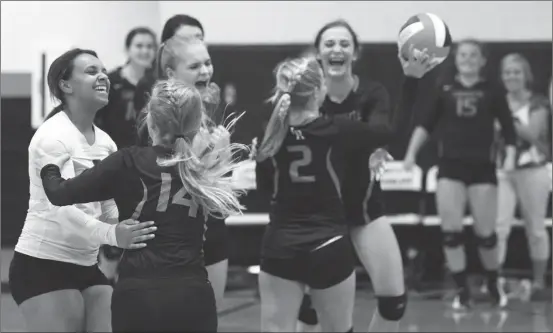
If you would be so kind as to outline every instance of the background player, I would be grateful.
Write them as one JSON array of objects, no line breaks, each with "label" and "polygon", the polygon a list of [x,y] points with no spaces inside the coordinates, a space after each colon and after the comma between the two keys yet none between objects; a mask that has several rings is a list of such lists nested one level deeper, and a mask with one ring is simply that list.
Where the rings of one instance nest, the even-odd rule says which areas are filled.
[{"label": "background player", "polygon": [[[533,284],[527,287],[528,296],[533,293],[542,291],[545,287],[545,277],[549,262],[550,242],[545,223],[551,183],[550,175],[545,163],[551,160],[551,110],[547,98],[532,91],[533,74],[528,60],[519,54],[509,54],[501,60],[501,77],[507,92],[506,99],[514,119],[514,125],[517,136],[515,170],[508,172],[500,172],[498,180],[498,204],[497,227],[499,262],[502,267],[506,259],[507,243],[514,217],[515,209],[518,202],[526,229],[526,233],[533,270]],[[504,154],[502,148],[498,164],[500,168],[504,162],[500,159]]]},{"label": "background player", "polygon": [[481,43],[473,40],[466,40],[459,43],[455,52],[455,65],[458,72],[454,79],[439,86],[427,107],[427,114],[421,123],[414,131],[404,159],[407,168],[413,166],[418,151],[436,127],[440,124],[439,148],[440,159],[436,199],[443,235],[444,250],[448,267],[452,273],[458,289],[458,293],[453,302],[453,309],[464,309],[470,305],[470,292],[467,283],[463,228],[463,220],[468,200],[474,220],[474,227],[481,260],[487,276],[487,285],[494,302],[501,307],[506,305],[507,299],[498,286],[497,281],[499,264],[497,252],[497,236],[495,230],[497,211],[497,185],[495,158],[493,148],[495,119],[499,120],[506,146],[506,156],[503,169],[510,171],[514,168],[515,148],[515,135],[512,118],[504,96],[495,89],[492,84],[481,76],[481,71],[486,61]]},{"label": "background player", "polygon": [[136,251],[126,251],[120,265],[120,276],[115,288],[112,302],[113,316],[113,327],[115,332],[195,332],[204,331],[215,332],[217,328],[217,316],[214,295],[203,264],[203,244],[205,221],[208,215],[223,216],[239,213],[242,208],[238,200],[238,192],[233,189],[230,177],[226,175],[239,165],[231,160],[233,148],[242,146],[228,144],[229,132],[220,127],[210,134],[200,130],[203,114],[202,96],[193,86],[174,80],[158,82],[154,87],[146,119],[153,141],[153,147],[133,147],[121,150],[111,155],[95,167],[72,179],[63,182],[57,165],[46,166],[41,174],[48,197],[54,203],[60,205],[114,198],[122,216],[130,216],[139,220],[153,219],[158,227],[155,239],[149,241],[147,247]]},{"label": "background player", "polygon": [[116,150],[115,144],[106,133],[93,125],[94,113],[108,102],[109,81],[102,63],[92,50],[72,49],[55,59],[49,69],[47,77],[50,93],[61,102],[34,134],[29,146],[29,167],[30,191],[29,208],[22,233],[18,241],[10,268],[9,279],[12,295],[21,310],[29,331],[77,332],[82,331],[111,332],[111,315],[110,306],[112,289],[108,281],[97,266],[98,249],[101,243],[127,248],[136,246],[134,237],[144,231],[148,232],[152,221],[136,225],[133,220],[126,220],[115,226],[100,221],[118,222],[118,213],[113,201],[64,207],[54,207],[47,201],[39,174],[42,167],[49,160],[61,155],[71,155],[74,161],[63,170],[66,176],[71,177],[90,167]]}]

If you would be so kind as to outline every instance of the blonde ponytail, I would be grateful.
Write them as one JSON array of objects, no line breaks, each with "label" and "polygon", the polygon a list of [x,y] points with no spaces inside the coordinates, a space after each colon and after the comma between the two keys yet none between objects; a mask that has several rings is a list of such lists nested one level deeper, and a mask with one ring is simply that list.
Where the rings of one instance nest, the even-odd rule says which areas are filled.
[{"label": "blonde ponytail", "polygon": [[289,117],[290,97],[290,93],[282,93],[274,108],[264,134],[263,140],[258,149],[255,157],[256,161],[261,162],[275,155],[280,148],[286,136],[289,126]]}]

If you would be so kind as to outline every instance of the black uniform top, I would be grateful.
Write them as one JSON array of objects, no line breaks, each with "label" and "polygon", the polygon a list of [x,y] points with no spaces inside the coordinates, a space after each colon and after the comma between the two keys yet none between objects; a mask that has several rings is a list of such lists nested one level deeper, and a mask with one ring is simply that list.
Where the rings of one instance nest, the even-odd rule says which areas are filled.
[{"label": "black uniform top", "polygon": [[45,192],[51,202],[56,205],[65,205],[115,199],[121,220],[132,218],[139,221],[154,221],[157,228],[156,237],[147,242],[147,247],[135,250],[126,250],[119,267],[120,277],[133,276],[164,276],[189,272],[205,275],[202,250],[205,227],[205,218],[201,208],[194,203],[184,189],[176,167],[160,167],[156,162],[157,158],[169,154],[170,150],[160,146],[152,147],[131,147],[120,150],[112,154],[92,168],[85,171],[77,177],[66,180],[62,179],[58,167],[54,165],[46,165],[41,172]]},{"label": "black uniform top", "polygon": [[118,68],[108,74],[109,79],[111,84],[109,94],[109,103],[97,112],[95,120],[96,125],[105,131],[114,141],[119,148],[129,147],[136,144],[137,136],[137,118],[138,114],[134,105],[136,86],[131,83],[121,75],[122,66]]},{"label": "black uniform top", "polygon": [[500,122],[503,136],[507,145],[514,145],[516,138],[512,116],[503,93],[487,81],[481,81],[470,87],[466,87],[456,79],[439,86],[433,97],[429,100],[428,111],[420,125],[430,133],[439,125],[439,157],[454,159],[464,159],[479,162],[491,162],[495,161],[494,142],[494,124],[495,118]]},{"label": "black uniform top", "polygon": [[369,154],[384,143],[382,135],[376,134],[364,124],[350,120],[318,118],[312,122],[300,127],[290,128],[279,151],[271,158],[256,164],[256,178],[258,190],[270,191],[272,195],[270,221],[264,237],[262,253],[263,257],[292,257],[299,253],[310,251],[329,239],[347,232],[342,201],[343,185],[347,165],[351,163],[359,163],[358,160],[367,161]]},{"label": "black uniform top", "polygon": [[[412,109],[415,102],[419,80],[407,77],[402,84],[400,99],[395,108],[391,107],[390,99],[385,87],[374,81],[366,81],[361,83],[357,89],[351,91],[344,101],[340,103],[333,102],[327,96],[321,110],[327,117],[334,117],[347,118],[367,123],[373,132],[381,135],[384,140],[382,146],[387,145],[405,136],[403,132],[407,132],[413,114]],[[382,191],[379,182],[371,182],[371,176],[367,159],[355,164],[349,164],[343,192],[343,198],[348,224],[358,225],[365,224],[383,215]]]}]

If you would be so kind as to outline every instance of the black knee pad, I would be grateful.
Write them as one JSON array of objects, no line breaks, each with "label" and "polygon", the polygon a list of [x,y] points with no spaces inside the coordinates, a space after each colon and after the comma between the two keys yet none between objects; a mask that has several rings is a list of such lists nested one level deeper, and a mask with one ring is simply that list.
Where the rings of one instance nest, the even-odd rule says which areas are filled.
[{"label": "black knee pad", "polygon": [[305,294],[301,305],[298,320],[306,324],[311,326],[319,324],[318,323],[318,317],[315,309],[313,308],[310,295],[306,294]]},{"label": "black knee pad", "polygon": [[497,240],[497,235],[495,232],[488,236],[482,236],[476,235],[477,245],[482,248],[487,249],[492,249],[496,247],[498,239]]},{"label": "black knee pad", "polygon": [[443,239],[443,243],[444,247],[451,248],[459,247],[460,246],[464,244],[464,236],[463,232],[454,232],[444,231],[443,233],[442,231]]},{"label": "black knee pad", "polygon": [[387,320],[392,321],[397,321],[401,319],[404,315],[406,307],[407,300],[407,296],[408,295],[404,294],[400,296],[382,297],[377,297],[378,303],[378,310],[381,317]]}]

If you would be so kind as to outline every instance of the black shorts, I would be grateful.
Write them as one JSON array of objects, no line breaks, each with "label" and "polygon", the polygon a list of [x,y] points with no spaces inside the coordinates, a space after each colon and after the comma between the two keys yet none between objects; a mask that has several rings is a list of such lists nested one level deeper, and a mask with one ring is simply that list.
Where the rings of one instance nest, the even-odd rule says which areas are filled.
[{"label": "black shorts", "polygon": [[128,278],[120,279],[115,285],[111,303],[113,332],[216,332],[218,324],[214,293],[210,283],[206,277],[201,278],[195,277],[166,277],[164,278]]},{"label": "black shorts", "polygon": [[207,224],[207,228],[203,247],[204,251],[204,257],[205,265],[208,266],[218,263],[228,258],[228,231],[224,220],[211,217],[209,217]]},{"label": "black shorts", "polygon": [[496,165],[492,162],[479,162],[465,161],[461,159],[453,159],[441,158],[438,164],[438,179],[445,178],[461,182],[468,186],[478,184],[490,184],[494,185],[497,184]]},{"label": "black shorts", "polygon": [[261,270],[267,273],[284,279],[301,282],[314,289],[325,289],[333,286],[343,281],[350,276],[354,270],[355,264],[355,259],[352,246],[349,237],[343,235],[343,237],[319,249],[299,255],[293,258],[262,258],[261,263]]},{"label": "black shorts", "polygon": [[98,265],[88,266],[83,266],[75,264],[52,260],[38,258],[15,252],[10,265],[9,278],[9,283],[12,295],[15,301],[18,305],[33,297],[54,291],[73,289],[82,291],[92,286],[99,285],[110,285],[108,280],[98,267]]}]

